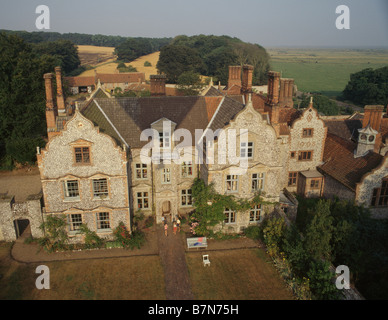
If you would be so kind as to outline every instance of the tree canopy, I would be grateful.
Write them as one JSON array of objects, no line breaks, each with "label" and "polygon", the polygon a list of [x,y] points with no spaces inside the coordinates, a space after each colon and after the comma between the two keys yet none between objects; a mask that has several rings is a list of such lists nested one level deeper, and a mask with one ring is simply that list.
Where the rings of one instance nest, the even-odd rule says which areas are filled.
[{"label": "tree canopy", "polygon": [[[266,75],[269,69],[269,56],[264,48],[256,44],[246,43],[236,38],[232,38],[227,36],[200,35],[190,37],[186,36],[178,36],[168,45],[162,48],[159,62],[157,66],[159,72],[166,74],[169,82],[176,83],[178,74],[188,71],[192,71],[207,76],[211,76],[225,84],[227,83],[228,77],[228,67],[231,65],[237,65],[250,64],[254,66],[253,79],[253,84],[258,85],[266,82]],[[184,55],[188,55],[187,59]]]},{"label": "tree canopy", "polygon": [[[318,112],[323,114],[327,116],[336,115],[340,114],[340,107],[332,100],[327,97],[320,94],[314,94],[313,97],[314,108],[318,110]],[[310,101],[310,97],[304,96],[303,95],[302,100],[300,106],[302,108],[307,108],[309,105]]]},{"label": "tree canopy", "polygon": [[346,100],[352,101],[353,103],[364,106],[367,105],[382,105],[386,106],[388,103],[388,66],[373,70],[372,68],[368,68],[356,73],[350,75],[350,80],[343,92],[343,98]]},{"label": "tree canopy", "polygon": [[36,161],[36,146],[44,146],[44,142],[43,138],[46,134],[45,109],[45,91],[43,78],[43,74],[53,71],[58,62],[58,57],[44,53],[39,54],[34,50],[33,46],[27,43],[17,36],[0,33],[0,124],[0,167],[11,168],[14,161],[21,163],[29,162],[32,163]]}]

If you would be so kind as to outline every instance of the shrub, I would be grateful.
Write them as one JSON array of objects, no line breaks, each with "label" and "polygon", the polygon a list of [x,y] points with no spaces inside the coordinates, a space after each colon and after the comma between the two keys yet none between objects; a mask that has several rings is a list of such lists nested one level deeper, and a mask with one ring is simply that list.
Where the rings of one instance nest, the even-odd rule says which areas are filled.
[{"label": "shrub", "polygon": [[139,231],[134,231],[131,235],[130,233],[126,227],[123,222],[120,222],[118,226],[114,231],[114,235],[117,243],[120,243],[123,248],[125,249],[129,249],[129,248],[133,250],[136,246],[139,250],[142,244],[143,245],[145,241],[145,237],[143,233]]},{"label": "shrub", "polygon": [[152,64],[148,61],[147,61],[144,63],[144,67],[152,67]]},{"label": "shrub", "polygon": [[40,229],[45,232],[45,237],[38,240],[38,244],[47,251],[51,253],[59,250],[64,250],[68,241],[68,236],[66,230],[67,223],[66,218],[63,214],[58,216],[47,216],[45,221],[41,224]]},{"label": "shrub", "polygon": [[103,240],[95,233],[97,232],[92,231],[84,224],[83,223],[80,227],[80,232],[84,234],[85,238],[84,239],[85,244],[85,248],[89,249],[96,248],[101,248],[103,244]]},{"label": "shrub", "polygon": [[259,226],[248,226],[244,231],[244,233],[247,237],[252,239],[257,240],[262,238],[262,234],[261,229]]},{"label": "shrub", "polygon": [[311,261],[310,269],[307,274],[310,279],[310,288],[316,300],[334,300],[339,298],[337,289],[334,283],[333,279],[333,275],[329,269],[331,263],[324,261],[317,261]]}]

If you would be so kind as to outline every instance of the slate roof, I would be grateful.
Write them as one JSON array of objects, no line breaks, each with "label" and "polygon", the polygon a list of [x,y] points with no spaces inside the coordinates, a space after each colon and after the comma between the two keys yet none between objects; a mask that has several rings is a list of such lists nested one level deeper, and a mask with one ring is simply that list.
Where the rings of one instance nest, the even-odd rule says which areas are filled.
[{"label": "slate roof", "polygon": [[357,141],[358,137],[358,129],[362,129],[362,119],[352,119],[350,120],[324,120],[324,122],[328,129],[328,133],[331,133],[345,140],[352,140]]},{"label": "slate roof", "polygon": [[221,129],[231,121],[244,107],[244,105],[233,99],[227,96],[226,96],[222,104],[222,106],[218,111],[213,120],[209,128],[216,132],[217,129]]},{"label": "slate roof", "polygon": [[[205,129],[209,122],[209,115],[215,112],[216,101],[212,101],[209,107],[205,97],[189,96],[191,97],[157,97],[104,99],[96,98],[82,110],[83,114],[98,125],[102,132],[106,132],[116,138],[120,139],[114,129],[115,128],[123,138],[128,145],[133,148],[142,148],[148,141],[140,141],[140,135],[143,130],[151,128],[151,124],[163,118],[167,118],[177,124],[176,129],[184,128],[190,131],[194,143],[195,135],[195,129]],[[220,100],[216,96],[215,99]]]}]

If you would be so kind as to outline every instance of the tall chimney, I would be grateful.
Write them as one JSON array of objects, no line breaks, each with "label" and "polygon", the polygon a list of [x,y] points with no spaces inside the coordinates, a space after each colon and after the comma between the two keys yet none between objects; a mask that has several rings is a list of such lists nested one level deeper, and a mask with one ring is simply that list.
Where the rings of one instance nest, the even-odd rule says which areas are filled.
[{"label": "tall chimney", "polygon": [[228,85],[228,89],[229,89],[234,85],[240,86],[241,88],[241,66],[229,66],[229,74]]},{"label": "tall chimney", "polygon": [[65,103],[63,92],[62,78],[62,74],[61,67],[60,68],[59,66],[55,68],[56,75],[57,93],[57,101],[58,113],[63,114],[66,112]]},{"label": "tall chimney", "polygon": [[279,93],[280,77],[280,73],[278,72],[270,71],[268,75],[268,103],[271,104],[278,104],[279,100]]},{"label": "tall chimney", "polygon": [[151,88],[151,96],[165,96],[166,94],[166,76],[164,75],[152,75],[150,76]]},{"label": "tall chimney", "polygon": [[293,105],[294,86],[294,79],[289,79],[288,84],[288,92],[286,102],[287,100],[287,106],[288,106],[292,107]]},{"label": "tall chimney", "polygon": [[252,92],[252,88],[253,72],[254,67],[250,65],[244,65],[243,67],[242,86],[242,92],[245,94],[251,93]]},{"label": "tall chimney", "polygon": [[279,104],[281,104],[281,106],[285,106],[287,104],[286,99],[285,93],[286,81],[285,79],[280,79],[280,83],[279,100]]},{"label": "tall chimney", "polygon": [[56,132],[56,120],[57,112],[54,103],[53,96],[52,73],[48,73],[44,75],[45,84],[46,98],[46,116],[47,130],[49,138],[50,140],[52,132]]}]

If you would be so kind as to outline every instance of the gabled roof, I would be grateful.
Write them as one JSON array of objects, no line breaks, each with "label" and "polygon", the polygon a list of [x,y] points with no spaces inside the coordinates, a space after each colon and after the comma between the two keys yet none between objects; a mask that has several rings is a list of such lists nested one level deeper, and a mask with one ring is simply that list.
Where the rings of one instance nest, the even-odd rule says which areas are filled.
[{"label": "gabled roof", "polygon": [[133,72],[131,73],[121,73],[107,74],[103,74],[97,73],[95,77],[96,77],[97,81],[99,79],[101,83],[132,83],[141,82],[145,81],[145,74],[140,72]]},{"label": "gabled roof", "polygon": [[354,151],[356,147],[356,144],[348,139],[344,139],[331,133],[328,133],[326,140],[323,159],[324,164],[317,168],[319,171],[330,176],[351,190],[356,192],[356,185],[366,173],[377,167],[381,162],[383,158],[381,155],[371,151],[366,156],[355,158],[354,155]]},{"label": "gabled roof", "polygon": [[324,120],[324,122],[328,129],[328,133],[330,133],[339,137],[340,137],[345,140],[357,140],[358,138],[358,129],[362,129],[362,119],[354,119],[350,120],[346,119],[347,120]]},{"label": "gabled roof", "polygon": [[[184,128],[190,131],[194,140],[195,138],[195,129],[205,129],[209,121],[208,117],[211,112],[207,107],[207,102],[205,97],[158,97],[136,98],[94,99],[83,111],[85,115],[98,125],[101,129],[114,135],[113,131],[117,131],[129,146],[133,148],[141,148],[149,141],[140,141],[140,136],[143,130],[151,128],[151,124],[156,121],[165,117],[177,124],[176,129]],[[215,109],[212,105],[209,109]]]},{"label": "gabled roof", "polygon": [[221,129],[229,123],[245,106],[237,101],[227,96],[226,96],[221,106],[216,113],[213,118],[209,128],[215,132],[217,129]]},{"label": "gabled roof", "polygon": [[84,87],[91,86],[95,85],[95,78],[94,76],[90,76],[88,77],[65,77],[64,79],[70,87]]}]

